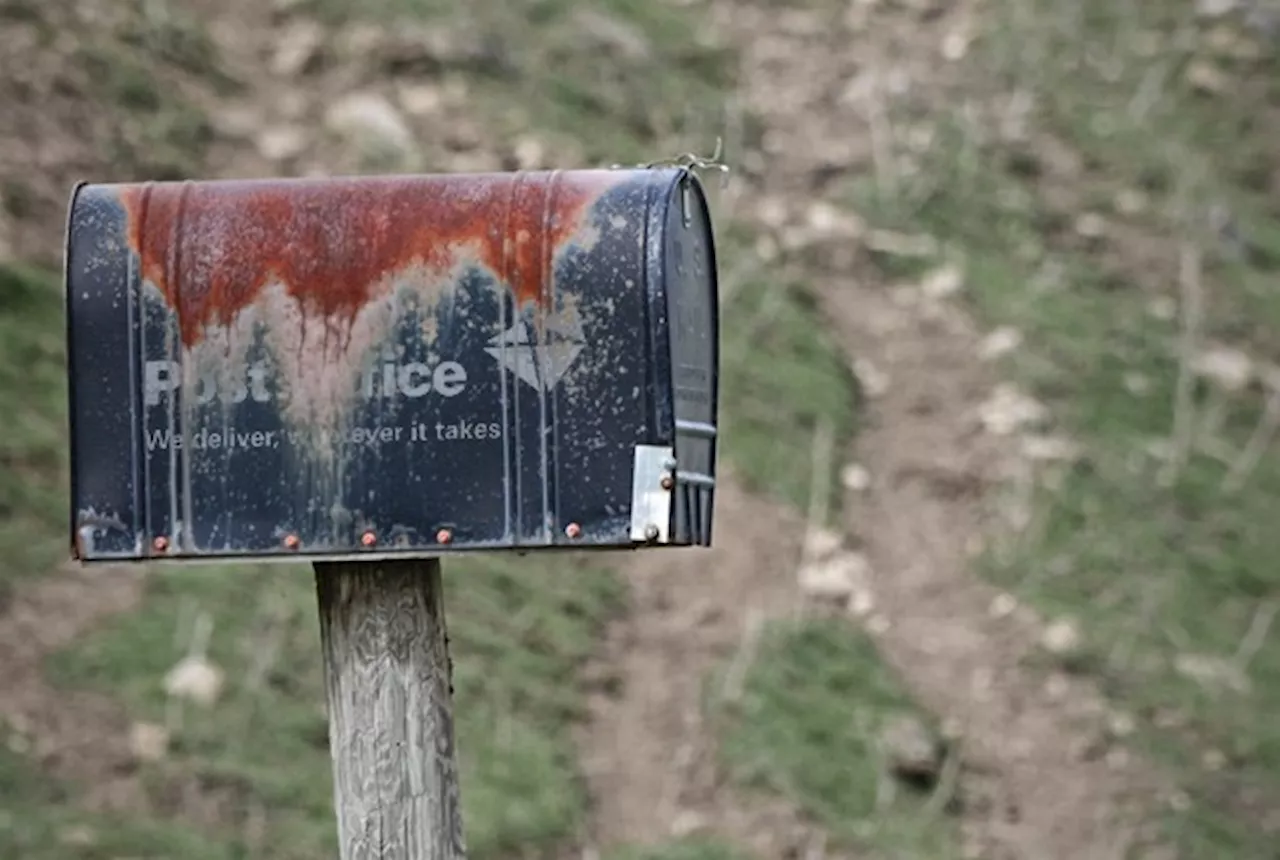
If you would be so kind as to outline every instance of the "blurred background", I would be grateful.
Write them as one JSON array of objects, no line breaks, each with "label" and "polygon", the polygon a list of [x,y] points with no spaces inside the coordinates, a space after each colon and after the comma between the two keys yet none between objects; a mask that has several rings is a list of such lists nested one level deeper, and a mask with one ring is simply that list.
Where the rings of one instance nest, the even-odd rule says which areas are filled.
[{"label": "blurred background", "polygon": [[68,558],[63,320],[58,272],[67,200],[74,181],[609,166],[722,149],[731,175],[707,174],[718,232],[723,312],[722,466],[714,551],[455,562],[446,566],[466,833],[475,859],[723,860],[794,858],[1260,858],[1280,856],[1280,640],[1271,628],[1280,597],[1280,461],[1273,436],[1280,419],[1280,8],[1271,0],[468,0],[0,0],[0,858],[333,858],[336,842],[313,580],[306,568],[74,568]]}]

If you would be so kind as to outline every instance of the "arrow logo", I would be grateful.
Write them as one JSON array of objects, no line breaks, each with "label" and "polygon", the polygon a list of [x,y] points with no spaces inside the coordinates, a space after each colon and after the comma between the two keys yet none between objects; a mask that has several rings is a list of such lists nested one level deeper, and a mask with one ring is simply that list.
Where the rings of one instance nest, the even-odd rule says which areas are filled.
[{"label": "arrow logo", "polygon": [[581,323],[576,314],[568,315],[560,314],[547,319],[545,326],[547,343],[538,343],[532,326],[525,320],[518,321],[504,332],[491,339],[485,351],[521,380],[536,389],[545,392],[552,391],[572,365],[585,345]]}]

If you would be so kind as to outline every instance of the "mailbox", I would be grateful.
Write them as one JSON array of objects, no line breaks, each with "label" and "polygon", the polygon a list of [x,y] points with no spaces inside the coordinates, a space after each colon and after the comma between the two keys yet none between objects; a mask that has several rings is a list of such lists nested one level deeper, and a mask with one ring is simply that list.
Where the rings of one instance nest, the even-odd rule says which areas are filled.
[{"label": "mailbox", "polygon": [[683,167],[348,178],[79,185],[70,201],[66,255],[74,553],[82,560],[265,558],[337,559],[548,547],[598,548],[710,544],[715,480],[718,349],[717,267],[708,205],[697,176]]}]

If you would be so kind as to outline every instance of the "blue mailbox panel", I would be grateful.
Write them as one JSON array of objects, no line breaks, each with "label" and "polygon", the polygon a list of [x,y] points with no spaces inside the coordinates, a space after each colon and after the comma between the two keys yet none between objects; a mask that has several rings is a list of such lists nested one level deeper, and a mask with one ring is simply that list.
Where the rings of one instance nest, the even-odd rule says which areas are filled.
[{"label": "blue mailbox panel", "polygon": [[698,178],[683,168],[80,186],[71,198],[66,253],[74,552],[82,561],[232,557],[325,559],[531,548],[709,545],[714,494],[718,343],[716,264],[709,212]]}]

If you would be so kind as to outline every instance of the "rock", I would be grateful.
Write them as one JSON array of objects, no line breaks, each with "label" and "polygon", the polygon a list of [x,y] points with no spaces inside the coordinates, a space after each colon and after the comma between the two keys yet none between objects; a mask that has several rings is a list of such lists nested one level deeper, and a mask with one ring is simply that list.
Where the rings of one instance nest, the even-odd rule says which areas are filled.
[{"label": "rock", "polygon": [[709,823],[704,816],[692,810],[686,809],[677,814],[671,825],[671,836],[676,839],[683,839],[696,834],[706,832],[709,828]]},{"label": "rock", "polygon": [[1178,315],[1178,304],[1176,300],[1169,296],[1156,296],[1147,304],[1147,312],[1155,319],[1166,322],[1171,321]]},{"label": "rock", "polygon": [[495,154],[485,150],[476,150],[449,154],[447,163],[450,170],[459,173],[483,173],[503,170],[502,159]]},{"label": "rock", "polygon": [[1070,680],[1067,676],[1060,672],[1053,672],[1046,679],[1044,686],[1045,695],[1052,701],[1061,701],[1065,699],[1070,692],[1071,686]]},{"label": "rock", "polygon": [[223,671],[203,657],[193,655],[184,658],[169,671],[164,680],[164,687],[167,694],[173,698],[187,699],[203,706],[210,706],[218,699],[224,684]]},{"label": "rock", "polygon": [[875,608],[875,600],[874,596],[870,590],[863,588],[856,588],[848,601],[848,608],[851,614],[858,618],[866,618]]},{"label": "rock", "polygon": [[1191,366],[1195,373],[1208,379],[1225,391],[1238,392],[1247,387],[1252,380],[1254,374],[1252,361],[1249,356],[1237,349],[1221,346],[1206,348],[1192,359]]},{"label": "rock", "polygon": [[624,21],[587,6],[575,7],[573,21],[586,39],[602,49],[604,53],[622,57],[632,61],[644,61],[652,56],[652,46],[644,32]]},{"label": "rock", "polygon": [[869,471],[863,466],[859,464],[848,464],[841,470],[841,483],[847,489],[854,492],[863,492],[871,486],[871,477]]},{"label": "rock", "polygon": [[785,200],[777,197],[763,197],[756,206],[756,215],[762,225],[773,230],[779,230],[786,224],[789,218],[788,208]]},{"label": "rock", "polygon": [[290,161],[305,152],[307,142],[306,133],[301,127],[290,125],[282,125],[265,128],[256,137],[255,144],[260,154],[265,158],[274,162]]},{"label": "rock", "polygon": [[1072,655],[1080,649],[1082,642],[1082,638],[1076,625],[1073,621],[1066,619],[1060,619],[1048,625],[1042,633],[1040,641],[1042,647],[1049,653],[1059,657]]},{"label": "rock", "polygon": [[1230,88],[1230,77],[1220,68],[1208,60],[1194,60],[1188,67],[1185,74],[1186,81],[1198,92],[1208,95],[1215,95],[1222,94]]},{"label": "rock", "polygon": [[332,131],[364,149],[375,153],[404,158],[413,153],[414,145],[412,133],[400,114],[392,104],[380,94],[369,92],[359,92],[342,97],[331,105],[325,116],[325,124]]},{"label": "rock", "polygon": [[535,170],[545,165],[546,153],[544,145],[536,138],[530,135],[524,135],[516,141],[513,151],[513,155],[517,168],[521,170]]},{"label": "rock", "polygon": [[832,601],[841,604],[848,604],[855,593],[868,591],[866,586],[870,578],[870,565],[862,554],[844,549],[842,536],[826,529],[816,528],[810,530],[806,535],[802,554],[803,560],[797,572],[798,584],[802,594],[810,598]]},{"label": "rock", "polygon": [[382,27],[369,23],[357,23],[344,26],[340,31],[333,45],[343,62],[367,62],[369,57],[380,56],[385,52],[388,35]]},{"label": "rock", "polygon": [[427,116],[437,114],[444,105],[444,95],[440,88],[431,84],[405,84],[398,89],[398,98],[401,106],[405,112],[413,116]]},{"label": "rock", "polygon": [[917,716],[910,714],[900,714],[887,719],[879,733],[878,744],[891,772],[901,779],[929,788],[936,782],[941,771],[944,754],[943,744],[934,732]]},{"label": "rock", "polygon": [[997,385],[991,396],[978,407],[979,421],[987,432],[1000,436],[1009,435],[1025,427],[1041,423],[1047,419],[1048,411],[1042,404],[1021,392],[1009,382]]},{"label": "rock", "polygon": [[865,625],[867,632],[874,636],[879,636],[889,631],[892,626],[891,620],[883,614],[873,614],[866,620]]},{"label": "rock", "polygon": [[1013,595],[1006,593],[1000,593],[993,598],[988,610],[991,617],[999,619],[1008,617],[1016,611],[1018,604],[1017,600]]},{"label": "rock", "polygon": [[58,831],[58,840],[61,844],[72,847],[86,848],[95,844],[97,840],[97,833],[91,828],[84,825],[74,825]]},{"label": "rock", "polygon": [[929,235],[911,235],[885,230],[872,230],[866,236],[864,242],[868,249],[891,256],[902,257],[932,257],[939,251],[938,241]]},{"label": "rock", "polygon": [[1116,193],[1113,203],[1115,211],[1122,215],[1133,216],[1144,212],[1148,206],[1147,196],[1141,191],[1136,189],[1124,189]]},{"label": "rock", "polygon": [[216,134],[229,139],[245,139],[253,137],[263,126],[263,117],[256,107],[249,105],[231,105],[212,112],[210,116],[211,125]]},{"label": "rock", "polygon": [[806,214],[806,218],[809,228],[820,238],[858,238],[865,232],[865,225],[860,218],[853,214],[840,209],[824,201],[815,201],[809,208]]},{"label": "rock", "polygon": [[868,358],[857,358],[853,363],[852,370],[866,396],[873,399],[884,395],[888,390],[890,384],[888,376],[877,368]]},{"label": "rock", "polygon": [[1131,736],[1136,729],[1136,721],[1132,715],[1122,711],[1116,711],[1111,714],[1108,721],[1108,729],[1111,735],[1117,738],[1125,738]]},{"label": "rock", "polygon": [[963,30],[955,30],[950,32],[944,37],[941,48],[942,55],[947,61],[954,62],[961,60],[967,55],[972,39],[971,35]]},{"label": "rock", "polygon": [[1021,449],[1023,456],[1030,460],[1038,462],[1071,462],[1077,460],[1081,454],[1080,446],[1071,440],[1058,436],[1030,435],[1023,438],[1021,442]]},{"label": "rock", "polygon": [[802,549],[805,558],[828,558],[842,548],[844,541],[843,536],[837,532],[819,527],[809,529],[806,533]]},{"label": "rock", "polygon": [[1016,350],[1022,345],[1023,337],[1020,331],[1010,326],[1002,326],[994,330],[983,339],[979,349],[980,356],[985,360],[995,360],[1003,357]]},{"label": "rock", "polygon": [[137,722],[131,727],[129,740],[130,748],[135,758],[144,762],[154,762],[162,760],[167,754],[170,737],[168,730],[163,726],[157,724],[142,722]]},{"label": "rock", "polygon": [[1143,396],[1150,392],[1152,386],[1149,377],[1140,372],[1134,371],[1127,371],[1123,377],[1123,382],[1126,390],[1135,396]]},{"label": "rock", "polygon": [[964,277],[960,267],[953,265],[946,265],[928,274],[922,281],[920,285],[921,293],[927,298],[936,300],[951,297],[960,292],[964,284]]},{"label": "rock", "polygon": [[300,20],[285,27],[277,42],[276,49],[270,60],[270,68],[273,74],[282,77],[291,78],[312,71],[318,66],[325,37],[325,31],[317,22],[306,20]]},{"label": "rock", "polygon": [[1246,673],[1237,666],[1228,660],[1208,655],[1188,654],[1181,654],[1174,660],[1174,668],[1181,675],[1210,689],[1226,689],[1241,694],[1247,694],[1251,689],[1251,682]]},{"label": "rock", "polygon": [[1221,750],[1215,749],[1208,749],[1202,754],[1201,758],[1202,766],[1207,770],[1213,772],[1221,771],[1227,765],[1227,757]]},{"label": "rock", "polygon": [[870,566],[863,555],[853,552],[842,552],[830,558],[812,561],[802,564],[798,572],[798,579],[801,592],[808,597],[847,604],[857,588],[859,582],[866,580]]},{"label": "rock", "polygon": [[1205,37],[1205,42],[1212,52],[1218,56],[1244,61],[1254,61],[1260,59],[1263,54],[1262,46],[1255,40],[1247,36],[1234,27],[1223,25],[1213,28]]},{"label": "rock", "polygon": [[1196,0],[1195,5],[1196,14],[1203,18],[1218,18],[1226,16],[1235,10],[1238,5],[1238,0]]},{"label": "rock", "polygon": [[1100,214],[1092,212],[1085,212],[1078,217],[1074,224],[1075,233],[1086,239],[1095,240],[1104,239],[1108,232],[1108,226],[1106,220]]}]

